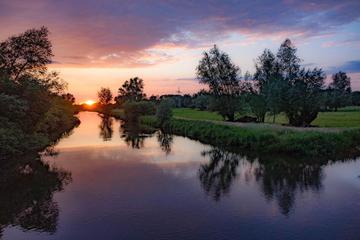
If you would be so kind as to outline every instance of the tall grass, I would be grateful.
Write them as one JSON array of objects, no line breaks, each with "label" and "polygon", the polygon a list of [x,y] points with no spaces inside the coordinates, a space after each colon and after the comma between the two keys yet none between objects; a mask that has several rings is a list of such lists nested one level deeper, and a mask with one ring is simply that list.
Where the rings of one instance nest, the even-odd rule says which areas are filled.
[{"label": "tall grass", "polygon": [[[209,144],[230,148],[237,149],[244,152],[255,152],[261,154],[284,154],[294,156],[328,158],[332,159],[345,158],[351,158],[360,155],[360,129],[356,129],[335,133],[316,132],[310,131],[303,132],[287,130],[280,131],[267,128],[243,128],[235,126],[229,126],[193,120],[173,119],[170,125],[170,131],[174,134],[188,137]],[[144,117],[140,120],[143,124],[147,124],[156,127],[156,119],[153,117]]]}]

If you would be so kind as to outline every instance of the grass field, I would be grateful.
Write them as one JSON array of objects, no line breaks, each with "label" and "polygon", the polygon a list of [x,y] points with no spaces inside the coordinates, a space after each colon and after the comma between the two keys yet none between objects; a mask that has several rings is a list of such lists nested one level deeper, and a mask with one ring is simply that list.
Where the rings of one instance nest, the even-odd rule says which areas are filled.
[{"label": "grass field", "polygon": [[[338,110],[338,112],[320,112],[317,119],[311,124],[321,127],[335,127],[339,128],[344,127],[360,127],[360,107],[356,106],[346,107]],[[178,108],[173,110],[174,117],[191,119],[198,120],[213,120],[222,121],[223,119],[218,113],[206,111],[202,111],[194,109],[184,108]],[[284,114],[280,114],[276,116],[275,123],[280,124],[287,123],[287,120]],[[273,122],[272,116],[266,116],[266,122],[271,123]]]}]

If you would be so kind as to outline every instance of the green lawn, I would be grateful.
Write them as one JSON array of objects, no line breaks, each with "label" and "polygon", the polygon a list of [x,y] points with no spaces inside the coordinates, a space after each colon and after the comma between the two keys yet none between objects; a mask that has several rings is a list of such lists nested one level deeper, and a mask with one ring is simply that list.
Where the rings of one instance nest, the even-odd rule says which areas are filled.
[{"label": "green lawn", "polygon": [[[350,106],[352,107],[346,107],[341,109],[337,112],[320,112],[317,119],[311,124],[322,127],[360,127],[360,107]],[[190,119],[201,120],[218,120],[220,121],[224,119],[218,114],[214,112],[195,110],[197,109],[181,108],[177,108],[173,110],[174,117],[186,118]],[[284,114],[280,114],[276,116],[276,123],[280,124],[288,122]],[[272,116],[266,116],[266,122],[271,123],[273,122]]]},{"label": "green lawn", "polygon": [[186,108],[174,108],[173,111],[173,116],[175,117],[192,119],[197,120],[219,120],[219,121],[223,120],[222,116],[221,116],[217,113],[216,112],[202,111],[196,109]]}]

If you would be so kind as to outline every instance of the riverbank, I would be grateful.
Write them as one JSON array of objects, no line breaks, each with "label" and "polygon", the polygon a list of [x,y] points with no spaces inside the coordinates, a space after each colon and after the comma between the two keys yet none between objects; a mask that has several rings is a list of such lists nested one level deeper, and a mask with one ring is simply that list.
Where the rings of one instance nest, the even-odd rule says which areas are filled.
[{"label": "riverbank", "polygon": [[[352,158],[360,155],[360,129],[345,130],[340,132],[299,131],[288,130],[268,128],[246,128],[237,126],[217,124],[216,123],[197,120],[179,119],[173,118],[169,126],[168,131],[174,134],[188,137],[195,140],[199,140],[200,142],[217,146],[236,149],[240,151],[249,152],[255,152],[259,154],[282,154],[303,157],[312,157],[336,159]],[[141,123],[157,127],[157,123],[154,117],[148,116],[141,118]]]},{"label": "riverbank", "polygon": [[45,115],[37,124],[34,131],[27,132],[22,129],[16,124],[3,121],[4,125],[0,126],[0,160],[13,158],[15,156],[20,156],[26,154],[28,155],[42,151],[47,147],[55,143],[63,136],[69,133],[72,129],[80,124],[80,120],[75,115],[74,109],[70,107],[59,104],[54,104]]}]

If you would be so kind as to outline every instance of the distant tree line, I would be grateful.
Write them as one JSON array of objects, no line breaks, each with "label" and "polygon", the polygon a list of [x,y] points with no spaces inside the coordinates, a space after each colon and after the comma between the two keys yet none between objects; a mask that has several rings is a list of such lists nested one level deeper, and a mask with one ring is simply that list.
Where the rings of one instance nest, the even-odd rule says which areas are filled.
[{"label": "distant tree line", "polygon": [[[297,126],[310,126],[320,111],[336,111],[342,107],[350,105],[360,105],[360,93],[351,91],[350,79],[345,72],[341,71],[332,75],[331,82],[327,87],[325,83],[326,76],[321,68],[306,68],[301,66],[302,61],[297,55],[297,50],[290,40],[286,39],[280,46],[276,54],[267,49],[256,59],[254,75],[246,72],[242,78],[240,68],[233,63],[228,54],[222,51],[216,46],[204,53],[196,69],[196,75],[199,82],[207,86],[207,90],[202,90],[194,94],[169,94],[158,96],[153,95],[147,98],[144,92],[144,81],[137,77],[129,79],[119,88],[114,100],[113,108],[123,108],[126,116],[134,122],[141,115],[155,114],[158,105],[163,103],[162,107],[173,108],[193,108],[218,112],[225,119],[229,121],[251,121],[264,122],[267,115],[272,117],[274,122],[277,114],[282,113],[286,115],[290,125]],[[109,88],[102,88],[98,93],[100,105],[109,105],[112,99],[112,94]]]}]

